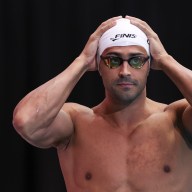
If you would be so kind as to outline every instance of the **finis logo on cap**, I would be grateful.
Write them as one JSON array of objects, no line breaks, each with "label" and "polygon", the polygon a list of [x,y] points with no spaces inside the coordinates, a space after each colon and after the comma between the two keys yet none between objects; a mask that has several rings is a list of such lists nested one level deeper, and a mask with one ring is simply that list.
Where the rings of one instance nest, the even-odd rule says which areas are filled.
[{"label": "finis logo on cap", "polygon": [[118,40],[122,38],[136,38],[136,34],[116,34],[114,38],[110,38],[110,40],[114,41]]}]

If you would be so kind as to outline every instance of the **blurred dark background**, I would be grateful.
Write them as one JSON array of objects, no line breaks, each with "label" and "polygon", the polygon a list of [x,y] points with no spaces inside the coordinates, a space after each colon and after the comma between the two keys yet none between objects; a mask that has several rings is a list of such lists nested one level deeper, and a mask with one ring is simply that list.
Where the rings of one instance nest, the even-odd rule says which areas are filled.
[{"label": "blurred dark background", "polygon": [[[89,36],[101,22],[111,17],[119,15],[130,15],[138,17],[148,22],[152,28],[156,31],[165,47],[168,52],[183,65],[191,69],[192,44],[191,11],[190,7],[186,0],[181,1],[177,0],[172,3],[167,1],[149,0],[145,1],[139,0],[97,0],[99,1],[81,0],[72,1],[66,0],[0,0],[0,67],[1,89],[0,100],[1,104],[0,137],[1,144],[0,169],[1,184],[0,187],[0,192],[65,192],[65,186],[58,162],[55,149],[39,149],[30,145],[21,138],[15,131],[12,125],[12,113],[15,106],[25,94],[56,75],[66,68],[80,53],[86,43]],[[83,104],[91,107],[100,102],[104,98],[103,87],[100,78],[97,72],[89,72],[84,75],[70,95],[69,100]],[[182,96],[173,83],[160,71],[151,71],[148,81],[147,90],[150,98],[160,102],[169,103],[175,100],[182,98]]]}]

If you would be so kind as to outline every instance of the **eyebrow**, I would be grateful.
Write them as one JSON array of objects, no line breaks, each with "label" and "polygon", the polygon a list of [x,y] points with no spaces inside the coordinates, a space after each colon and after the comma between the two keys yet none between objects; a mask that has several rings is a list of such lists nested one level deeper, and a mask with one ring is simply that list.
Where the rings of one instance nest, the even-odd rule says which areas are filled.
[{"label": "eyebrow", "polygon": [[[140,52],[133,52],[135,53],[130,53],[127,55],[125,55],[131,57],[138,56],[145,56],[145,54]],[[108,56],[115,55],[116,56],[120,56],[118,57],[123,56],[123,54],[118,52],[109,52],[105,55]]]}]

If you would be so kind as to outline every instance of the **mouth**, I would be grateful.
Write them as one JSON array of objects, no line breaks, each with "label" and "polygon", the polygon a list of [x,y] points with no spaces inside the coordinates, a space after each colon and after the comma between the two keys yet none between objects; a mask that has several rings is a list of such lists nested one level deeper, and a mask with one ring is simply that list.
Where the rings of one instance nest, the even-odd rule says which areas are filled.
[{"label": "mouth", "polygon": [[125,88],[129,88],[135,85],[133,84],[135,83],[129,82],[121,82],[116,84],[119,86]]}]

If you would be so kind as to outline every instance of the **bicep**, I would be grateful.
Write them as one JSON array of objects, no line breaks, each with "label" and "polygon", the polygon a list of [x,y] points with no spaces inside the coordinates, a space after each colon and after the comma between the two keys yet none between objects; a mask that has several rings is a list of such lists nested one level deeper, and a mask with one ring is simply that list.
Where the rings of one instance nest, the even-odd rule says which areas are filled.
[{"label": "bicep", "polygon": [[192,107],[188,102],[186,99],[182,99],[180,100],[179,100],[171,104],[170,104],[168,108],[169,108],[171,112],[172,111],[176,118],[176,122],[179,122],[180,125],[181,123],[184,129],[185,129],[192,134]]},{"label": "bicep", "polygon": [[63,144],[67,143],[67,141],[71,136],[73,134],[74,128],[72,120],[69,114],[66,112],[62,110],[61,110],[55,118],[50,125],[45,128],[40,129],[33,134],[33,139],[31,140],[32,144],[38,147],[43,148],[55,147],[60,144],[62,143]]},{"label": "bicep", "polygon": [[186,99],[182,99],[180,100],[179,100],[170,104],[166,109],[168,111],[170,111],[173,116],[174,121],[179,128],[183,130],[184,129],[190,134],[192,135],[192,108],[189,103],[188,103]]},{"label": "bicep", "polygon": [[191,150],[192,148],[192,109],[189,105],[188,108],[187,106],[183,112],[182,119],[182,126],[180,128],[181,133],[186,143]]},{"label": "bicep", "polygon": [[187,130],[192,136],[192,107],[191,106],[187,106],[183,113],[182,117],[182,121],[185,129],[187,129]]}]

